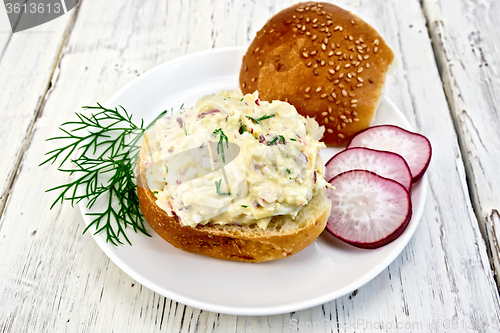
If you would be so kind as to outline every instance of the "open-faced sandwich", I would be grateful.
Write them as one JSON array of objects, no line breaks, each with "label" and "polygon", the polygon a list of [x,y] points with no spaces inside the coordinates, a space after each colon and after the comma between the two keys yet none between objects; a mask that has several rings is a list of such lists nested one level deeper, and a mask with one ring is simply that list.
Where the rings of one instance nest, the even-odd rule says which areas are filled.
[{"label": "open-faced sandwich", "polygon": [[294,107],[285,102],[275,101],[271,103],[259,101],[257,93],[244,95],[237,89],[203,97],[192,107],[161,119],[147,132],[141,150],[138,166],[138,194],[141,209],[147,221],[158,234],[174,246],[183,250],[222,259],[256,262],[285,258],[300,251],[312,243],[324,229],[331,207],[325,193],[324,167],[318,153],[325,145],[319,141],[325,130],[313,119],[304,117],[298,114]]}]

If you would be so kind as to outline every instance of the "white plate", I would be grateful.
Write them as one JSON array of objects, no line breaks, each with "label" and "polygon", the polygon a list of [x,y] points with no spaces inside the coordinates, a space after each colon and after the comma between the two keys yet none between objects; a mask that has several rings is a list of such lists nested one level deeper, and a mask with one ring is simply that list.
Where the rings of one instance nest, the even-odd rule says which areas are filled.
[{"label": "white plate", "polygon": [[[135,280],[150,289],[169,298],[187,305],[205,310],[236,315],[267,315],[284,313],[308,308],[328,302],[353,291],[374,278],[398,256],[414,233],[422,214],[427,187],[427,180],[426,176],[412,188],[413,217],[404,233],[394,242],[375,250],[364,250],[347,245],[325,232],[309,247],[292,257],[275,261],[255,264],[225,261],[188,253],[175,248],[159,237],[152,229],[147,229],[153,238],[127,231],[132,244],[116,247],[106,242],[104,233],[94,236],[97,243],[113,262]],[[238,47],[208,50],[179,58],[154,68],[132,81],[113,96],[105,105],[114,106],[122,105],[134,115],[135,122],[142,118],[148,123],[160,112],[173,107],[176,111],[181,104],[192,105],[203,95],[225,89],[238,88],[238,78],[241,60],[246,48]],[[411,126],[395,105],[386,98],[382,98],[374,124],[396,124],[412,131]],[[340,149],[327,148],[320,152],[324,163]],[[80,205],[86,224],[91,221],[85,214],[90,211]]]}]

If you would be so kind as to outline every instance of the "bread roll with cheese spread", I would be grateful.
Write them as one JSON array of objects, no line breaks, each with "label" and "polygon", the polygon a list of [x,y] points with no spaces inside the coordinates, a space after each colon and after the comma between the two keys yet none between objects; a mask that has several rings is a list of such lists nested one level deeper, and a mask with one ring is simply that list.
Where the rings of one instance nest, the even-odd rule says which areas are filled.
[{"label": "bread roll with cheese spread", "polygon": [[304,2],[287,8],[272,17],[257,34],[244,56],[239,78],[241,90],[245,93],[251,93],[258,90],[261,98],[268,101],[277,100],[285,101],[295,106],[298,112],[305,116],[313,117],[327,129],[322,141],[331,146],[345,145],[358,132],[369,127],[373,119],[382,91],[386,75],[395,55],[376,30],[357,16],[332,4],[316,2]]},{"label": "bread roll with cheese spread", "polygon": [[[270,103],[259,101],[256,94],[243,96],[239,90],[220,93],[200,99],[195,107],[162,119],[147,132],[141,147],[138,164],[138,194],[140,206],[146,220],[157,234],[174,246],[185,251],[221,259],[251,262],[259,262],[285,258],[302,250],[313,242],[324,229],[332,206],[325,193],[324,167],[318,153],[325,145],[318,141],[323,131],[315,121],[298,115],[294,108],[286,103],[278,102]],[[220,147],[225,150],[224,175],[220,169],[188,181],[181,177],[199,171],[196,167],[208,160],[202,154],[199,162],[192,163],[185,158],[191,152],[201,151],[211,144],[217,144],[217,148],[211,145],[211,157],[214,161],[219,158],[214,156]],[[238,156],[229,156],[229,144],[237,145],[239,150]],[[176,156],[181,156],[174,165],[167,164]],[[230,186],[224,187],[224,178],[230,179]],[[229,143],[221,139],[223,135],[228,138]],[[235,168],[230,166],[238,161]],[[225,210],[219,210],[225,205]]]}]

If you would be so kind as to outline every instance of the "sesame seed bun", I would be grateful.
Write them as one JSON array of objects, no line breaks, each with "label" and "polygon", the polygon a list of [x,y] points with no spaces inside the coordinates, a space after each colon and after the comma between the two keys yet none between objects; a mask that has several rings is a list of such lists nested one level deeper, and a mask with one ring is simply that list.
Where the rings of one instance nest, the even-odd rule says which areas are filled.
[{"label": "sesame seed bun", "polygon": [[244,56],[239,79],[242,93],[252,93],[258,89],[260,98],[267,101],[280,100],[288,102],[294,106],[300,114],[314,118],[327,129],[322,140],[329,146],[338,146],[346,144],[356,133],[369,127],[373,119],[381,95],[386,73],[394,58],[394,54],[374,28],[355,15],[332,4],[314,2],[298,3],[282,11],[271,18],[257,34]]}]

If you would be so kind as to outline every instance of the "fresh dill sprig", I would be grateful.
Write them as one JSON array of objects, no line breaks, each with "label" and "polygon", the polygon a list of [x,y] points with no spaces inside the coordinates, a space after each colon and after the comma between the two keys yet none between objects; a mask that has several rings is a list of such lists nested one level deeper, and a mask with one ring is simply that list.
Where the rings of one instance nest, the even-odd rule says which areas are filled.
[{"label": "fresh dill sprig", "polygon": [[217,145],[217,153],[221,155],[222,157],[223,162],[225,163],[225,159],[224,148],[223,142],[226,141],[226,147],[228,147],[229,149],[228,142],[228,138],[225,134],[221,128],[214,130],[213,134],[215,137],[219,134],[220,135],[218,144]]},{"label": "fresh dill sprig", "polygon": [[[63,123],[60,128],[64,135],[47,139],[47,141],[60,140],[66,142],[62,146],[46,153],[48,157],[39,166],[49,163],[53,164],[59,161],[58,170],[75,177],[72,181],[49,189],[45,192],[60,190],[61,192],[49,209],[54,207],[56,203],[68,200],[73,205],[87,199],[86,207],[91,209],[97,201],[108,204],[102,212],[86,213],[94,219],[85,229],[83,233],[95,226],[95,233],[106,232],[106,240],[115,245],[122,244],[122,237],[131,244],[125,232],[126,227],[132,227],[135,232],[140,232],[149,236],[145,227],[136,191],[135,174],[140,147],[139,142],[144,133],[148,129],[161,117],[166,114],[167,110],[159,114],[147,127],[142,120],[139,126],[132,122],[132,116],[123,107],[111,109],[106,108],[97,102],[97,106],[86,106],[82,109],[93,111],[90,115],[76,112],[77,120]],[[73,162],[73,166],[68,168],[62,166],[68,161]]]},{"label": "fresh dill sprig", "polygon": [[274,117],[276,116],[274,115],[266,115],[268,114],[265,115],[261,117],[256,119],[250,116],[246,116],[246,118],[250,119],[256,123],[257,125],[259,122],[260,121]]}]

